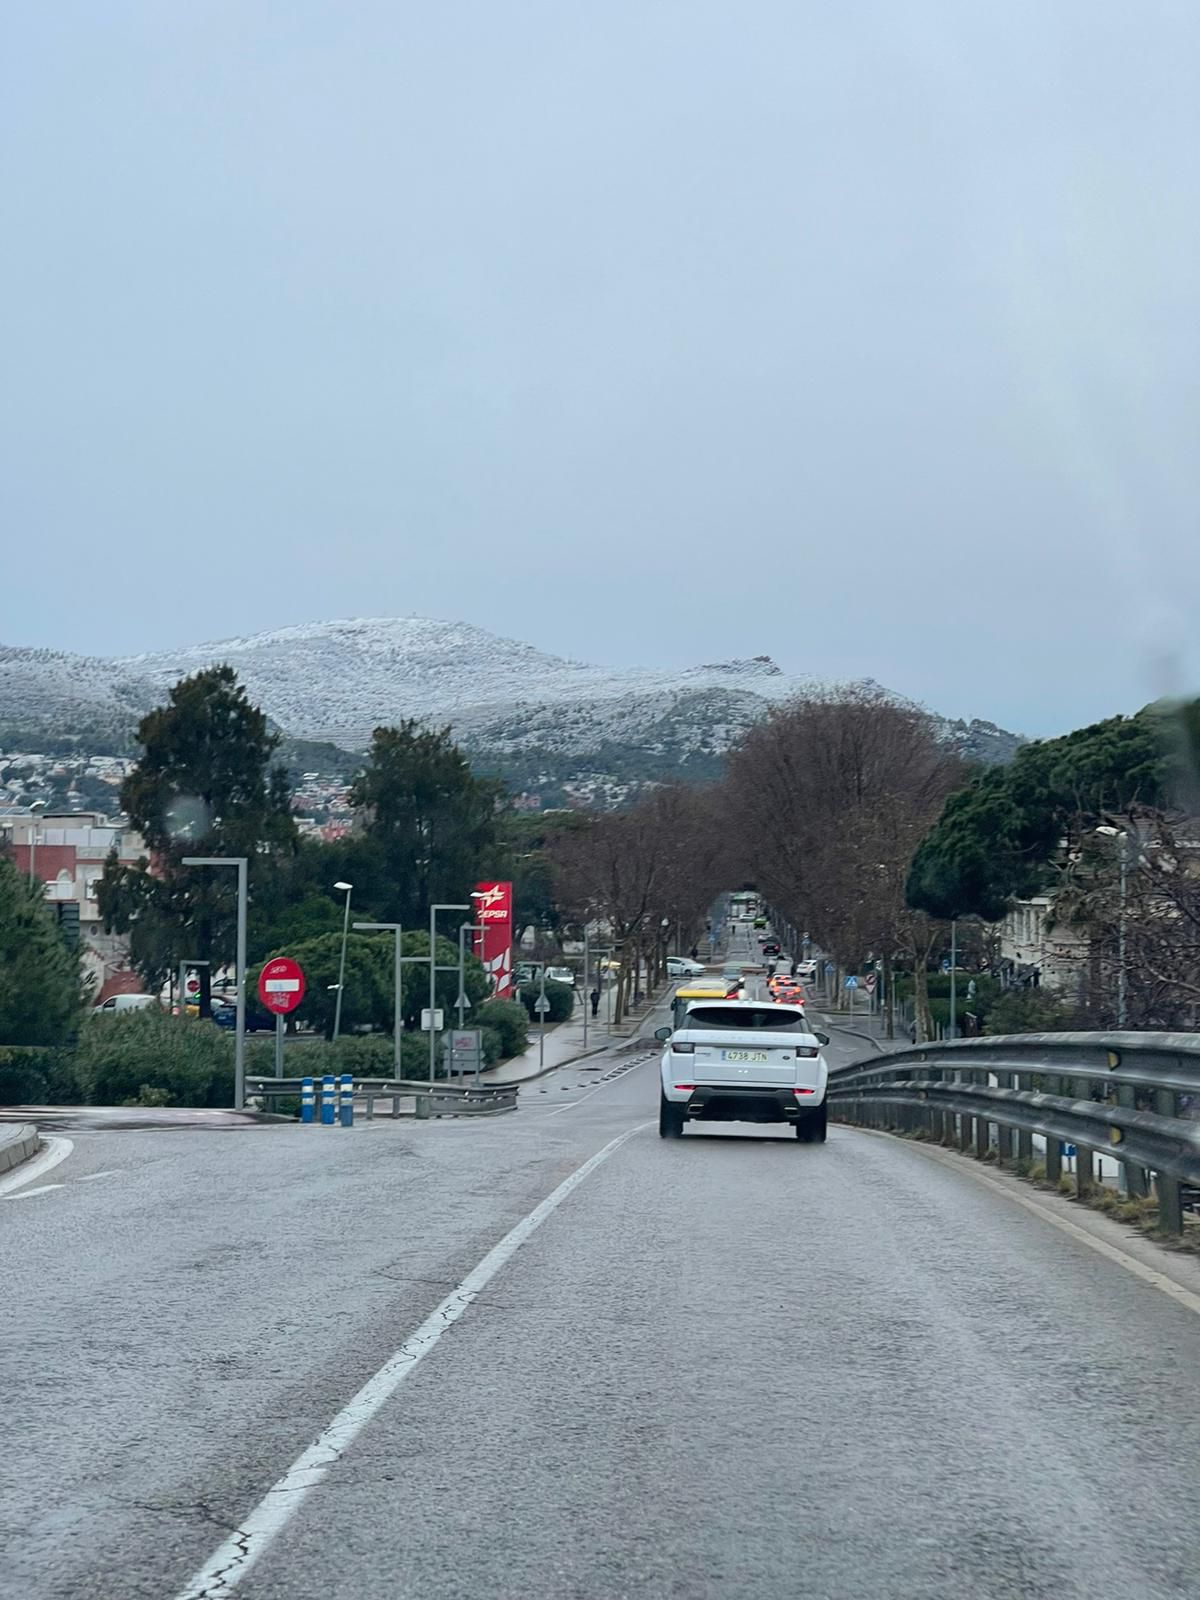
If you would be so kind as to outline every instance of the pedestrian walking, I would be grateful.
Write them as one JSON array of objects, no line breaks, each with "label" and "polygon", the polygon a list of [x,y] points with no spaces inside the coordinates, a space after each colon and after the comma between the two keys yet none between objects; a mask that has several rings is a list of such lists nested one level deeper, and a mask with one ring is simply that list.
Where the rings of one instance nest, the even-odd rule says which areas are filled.
[{"label": "pedestrian walking", "polygon": [[591,1008],[591,1014],[594,1019],[597,1015],[601,997],[600,989],[597,986],[590,991],[589,997]]}]

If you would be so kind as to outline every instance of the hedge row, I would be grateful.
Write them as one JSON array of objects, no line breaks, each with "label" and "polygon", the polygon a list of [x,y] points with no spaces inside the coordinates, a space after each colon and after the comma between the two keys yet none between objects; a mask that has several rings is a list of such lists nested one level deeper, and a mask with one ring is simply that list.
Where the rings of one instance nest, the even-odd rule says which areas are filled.
[{"label": "hedge row", "polygon": [[[234,1036],[210,1022],[173,1016],[156,1006],[129,1013],[86,1019],[75,1048],[0,1046],[0,1104],[76,1103],[227,1107],[234,1101]],[[388,1034],[348,1035],[333,1043],[304,1036],[287,1041],[284,1067],[289,1076],[353,1073],[357,1076],[390,1076],[394,1069],[393,1040]],[[528,1045],[526,1013],[519,1003],[492,1000],[480,1006],[472,1019],[482,1029],[485,1065],[520,1053]],[[428,1071],[428,1036],[416,1032],[402,1035],[402,1069],[405,1077],[424,1078]],[[250,1074],[269,1075],[274,1071],[274,1040],[267,1037],[247,1040],[246,1067]]]}]

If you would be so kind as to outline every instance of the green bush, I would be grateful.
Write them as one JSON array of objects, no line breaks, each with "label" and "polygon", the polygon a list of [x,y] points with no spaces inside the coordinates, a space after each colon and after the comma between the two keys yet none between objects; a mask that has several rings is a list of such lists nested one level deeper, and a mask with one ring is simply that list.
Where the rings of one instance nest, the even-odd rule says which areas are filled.
[{"label": "green bush", "polygon": [[73,1058],[69,1050],[46,1046],[0,1046],[0,1105],[57,1104],[77,1102],[81,1096],[75,1074]]},{"label": "green bush", "polygon": [[76,1052],[75,1067],[81,1092],[88,1103],[114,1105],[144,1103],[202,1107],[227,1107],[233,1104],[234,1046],[232,1037],[207,1020],[173,1017],[156,1006],[112,1016],[90,1016],[84,1025]]},{"label": "green bush", "polygon": [[504,1037],[499,1028],[492,1026],[481,1026],[481,1034],[483,1053],[483,1062],[485,1067],[493,1065],[506,1058],[504,1048]]},{"label": "green bush", "polygon": [[520,1054],[528,1047],[528,1013],[524,1005],[516,1001],[501,999],[490,999],[482,1004],[472,1015],[475,1024],[500,1036],[500,1059],[507,1059]]},{"label": "green bush", "polygon": [[1073,1007],[1052,992],[1037,988],[1014,988],[1005,992],[989,1009],[984,1032],[992,1035],[1060,1031],[1070,1031],[1076,1024]]},{"label": "green bush", "polygon": [[[545,994],[550,1006],[545,1016],[547,1023],[557,1023],[565,1021],[571,1017],[574,1007],[575,992],[572,986],[554,981],[545,983]],[[539,984],[534,983],[521,986],[519,997],[531,1020],[538,1020],[535,1005],[541,991]]]}]

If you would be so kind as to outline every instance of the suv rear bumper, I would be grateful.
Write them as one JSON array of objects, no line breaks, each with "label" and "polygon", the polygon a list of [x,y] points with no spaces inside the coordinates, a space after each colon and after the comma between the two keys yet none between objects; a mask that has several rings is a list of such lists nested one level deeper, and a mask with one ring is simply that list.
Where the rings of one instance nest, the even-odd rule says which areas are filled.
[{"label": "suv rear bumper", "polygon": [[736,1121],[769,1123],[801,1121],[806,1113],[819,1107],[824,1102],[824,1095],[819,1093],[797,1096],[791,1087],[777,1088],[768,1087],[705,1085],[694,1088],[686,1103],[686,1114],[689,1120]]}]

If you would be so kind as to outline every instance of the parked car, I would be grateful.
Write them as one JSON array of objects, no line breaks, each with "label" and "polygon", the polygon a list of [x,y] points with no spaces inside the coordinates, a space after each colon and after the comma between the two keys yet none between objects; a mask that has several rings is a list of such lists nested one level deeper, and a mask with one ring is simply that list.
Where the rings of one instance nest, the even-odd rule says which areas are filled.
[{"label": "parked car", "polygon": [[706,969],[704,964],[687,957],[674,956],[667,959],[666,965],[668,975],[672,977],[686,977],[699,976],[705,973]]},{"label": "parked car", "polygon": [[111,996],[93,1007],[94,1014],[110,1015],[145,1009],[160,1004],[157,995],[142,993],[124,993]]},{"label": "parked car", "polygon": [[573,969],[561,966],[551,966],[546,968],[546,982],[558,982],[574,987],[576,982],[576,976]]},{"label": "parked car", "polygon": [[[213,1001],[211,1015],[218,1027],[232,1030],[236,1028],[236,1004],[230,1001]],[[248,1006],[246,1010],[245,1025],[247,1032],[274,1031],[276,1023],[273,1015]]]}]

